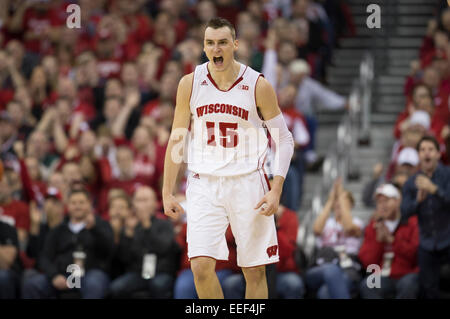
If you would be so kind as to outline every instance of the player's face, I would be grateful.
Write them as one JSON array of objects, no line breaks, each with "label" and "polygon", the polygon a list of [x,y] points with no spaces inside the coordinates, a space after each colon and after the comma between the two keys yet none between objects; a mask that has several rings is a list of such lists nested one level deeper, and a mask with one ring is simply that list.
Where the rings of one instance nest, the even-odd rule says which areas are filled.
[{"label": "player's face", "polygon": [[238,48],[237,44],[237,40],[233,40],[232,36],[231,31],[228,27],[223,27],[218,29],[214,29],[210,27],[205,29],[204,47],[204,51],[208,58],[214,70],[219,71],[224,71],[230,66],[233,61],[234,57],[234,53]]}]

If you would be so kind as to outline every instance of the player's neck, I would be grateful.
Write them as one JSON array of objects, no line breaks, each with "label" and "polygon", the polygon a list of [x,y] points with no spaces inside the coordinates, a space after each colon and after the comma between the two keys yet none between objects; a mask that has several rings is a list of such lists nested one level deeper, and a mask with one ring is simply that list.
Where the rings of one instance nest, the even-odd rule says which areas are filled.
[{"label": "player's neck", "polygon": [[219,87],[222,88],[230,85],[235,82],[239,74],[241,65],[237,61],[233,60],[233,61],[228,68],[222,71],[217,71],[210,65],[209,64],[208,69],[212,77]]}]

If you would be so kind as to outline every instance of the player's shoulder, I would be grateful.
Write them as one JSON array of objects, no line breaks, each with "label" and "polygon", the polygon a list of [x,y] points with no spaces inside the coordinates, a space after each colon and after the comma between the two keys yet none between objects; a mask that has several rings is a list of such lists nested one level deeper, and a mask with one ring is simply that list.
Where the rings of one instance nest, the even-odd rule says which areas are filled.
[{"label": "player's shoulder", "polygon": [[257,79],[256,84],[256,95],[264,94],[263,95],[270,93],[269,92],[275,91],[273,87],[267,79],[261,74],[260,75]]},{"label": "player's shoulder", "polygon": [[180,81],[179,82],[179,86],[191,86],[194,76],[194,72],[192,72],[190,73],[185,75],[181,77]]},{"label": "player's shoulder", "polygon": [[182,77],[179,82],[178,87],[178,94],[183,94],[187,96],[191,94],[193,81],[194,74],[193,72],[182,76]]}]

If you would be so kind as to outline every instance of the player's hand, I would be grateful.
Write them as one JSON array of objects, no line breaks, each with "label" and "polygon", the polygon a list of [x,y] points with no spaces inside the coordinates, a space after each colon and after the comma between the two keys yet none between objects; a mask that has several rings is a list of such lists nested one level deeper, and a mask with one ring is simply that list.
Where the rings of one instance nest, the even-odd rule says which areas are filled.
[{"label": "player's hand", "polygon": [[259,214],[267,216],[271,216],[272,215],[278,211],[279,202],[280,198],[280,194],[272,189],[272,190],[265,194],[263,198],[260,201],[255,207],[254,209],[257,210],[259,209]]},{"label": "player's hand", "polygon": [[169,217],[177,220],[179,218],[180,214],[184,213],[184,210],[177,200],[173,194],[164,196],[163,197],[164,214]]}]

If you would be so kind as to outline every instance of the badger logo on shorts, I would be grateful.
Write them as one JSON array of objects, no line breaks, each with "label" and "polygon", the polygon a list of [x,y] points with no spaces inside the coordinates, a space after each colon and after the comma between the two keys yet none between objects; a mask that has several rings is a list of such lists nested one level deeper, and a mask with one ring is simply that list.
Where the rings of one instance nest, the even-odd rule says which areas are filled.
[{"label": "badger logo on shorts", "polygon": [[267,253],[269,257],[270,258],[277,255],[277,252],[278,246],[276,245],[272,246],[271,246],[267,248]]}]

